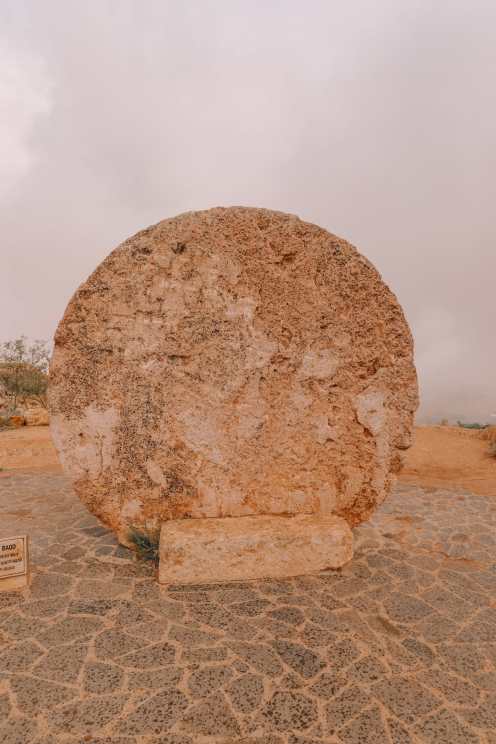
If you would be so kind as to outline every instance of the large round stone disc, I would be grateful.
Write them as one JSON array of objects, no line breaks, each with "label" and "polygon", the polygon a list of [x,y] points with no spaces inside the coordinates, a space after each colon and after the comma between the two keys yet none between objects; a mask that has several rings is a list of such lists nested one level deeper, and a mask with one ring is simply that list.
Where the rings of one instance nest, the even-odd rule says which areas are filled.
[{"label": "large round stone disc", "polygon": [[343,516],[351,526],[367,518],[388,492],[401,462],[400,451],[409,447],[417,394],[411,335],[400,306],[371,264],[347,242],[294,216],[262,209],[235,207],[182,214],[140,232],[113,251],[74,295],[58,328],[50,376],[51,430],[63,464],[72,478],[75,489],[88,508],[125,538],[129,525],[153,527],[170,518],[325,512]]}]

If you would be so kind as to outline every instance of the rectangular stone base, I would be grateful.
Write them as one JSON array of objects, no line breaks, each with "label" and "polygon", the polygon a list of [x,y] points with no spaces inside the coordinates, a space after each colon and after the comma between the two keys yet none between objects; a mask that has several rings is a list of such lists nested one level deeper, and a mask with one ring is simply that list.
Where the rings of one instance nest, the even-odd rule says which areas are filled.
[{"label": "rectangular stone base", "polygon": [[23,574],[17,576],[6,578],[0,578],[0,592],[4,591],[9,592],[16,590],[23,589],[29,585],[29,574]]},{"label": "rectangular stone base", "polygon": [[162,524],[160,542],[159,582],[172,584],[211,583],[267,578],[282,578],[296,576],[331,568],[341,567],[351,559],[353,554],[353,540],[351,531],[346,521],[333,515],[314,514],[310,515],[283,516],[263,515],[240,517],[171,520]]}]

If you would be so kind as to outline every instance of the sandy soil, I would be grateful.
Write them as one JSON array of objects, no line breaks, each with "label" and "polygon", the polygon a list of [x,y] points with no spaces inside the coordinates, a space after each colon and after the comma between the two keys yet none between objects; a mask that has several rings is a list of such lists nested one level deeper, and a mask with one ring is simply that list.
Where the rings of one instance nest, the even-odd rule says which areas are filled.
[{"label": "sandy soil", "polygon": [[39,427],[23,427],[16,429],[0,431],[0,467],[3,472],[14,470],[21,470],[27,472],[62,472],[50,435],[48,426]]},{"label": "sandy soil", "polygon": [[480,432],[449,426],[428,426],[424,427],[416,427],[414,446],[407,452],[405,466],[400,476],[401,481],[425,486],[454,488],[461,487],[475,493],[496,496],[496,458],[488,455],[488,442],[483,439]]},{"label": "sandy soil", "polygon": [[[479,432],[452,427],[416,427],[414,446],[407,453],[405,467],[400,477],[400,481],[433,487],[463,488],[479,494],[496,496],[496,458],[488,456],[488,442],[483,440]],[[19,429],[0,432],[0,475],[10,470],[19,470],[33,472],[60,472],[61,469],[50,436],[49,427],[23,427]]]}]

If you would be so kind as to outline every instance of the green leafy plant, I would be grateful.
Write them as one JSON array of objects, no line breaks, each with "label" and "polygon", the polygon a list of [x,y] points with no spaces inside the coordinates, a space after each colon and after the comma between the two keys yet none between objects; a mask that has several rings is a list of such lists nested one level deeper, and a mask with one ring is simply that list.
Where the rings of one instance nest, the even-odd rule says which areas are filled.
[{"label": "green leafy plant", "polygon": [[139,527],[131,526],[129,530],[129,538],[139,557],[144,560],[151,561],[158,565],[159,559],[159,546],[160,530],[150,530]]}]

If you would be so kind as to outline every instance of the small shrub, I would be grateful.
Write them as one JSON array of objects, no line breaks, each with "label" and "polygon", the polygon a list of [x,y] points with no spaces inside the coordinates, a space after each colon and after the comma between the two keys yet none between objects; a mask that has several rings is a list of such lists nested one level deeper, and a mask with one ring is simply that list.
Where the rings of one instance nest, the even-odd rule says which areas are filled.
[{"label": "small shrub", "polygon": [[159,561],[159,546],[160,530],[148,530],[144,528],[131,526],[129,530],[129,538],[139,557],[144,560],[151,561],[157,565]]},{"label": "small shrub", "polygon": [[458,426],[462,428],[468,429],[481,430],[486,429],[488,425],[487,424],[471,423],[464,423],[460,421],[457,421]]}]

